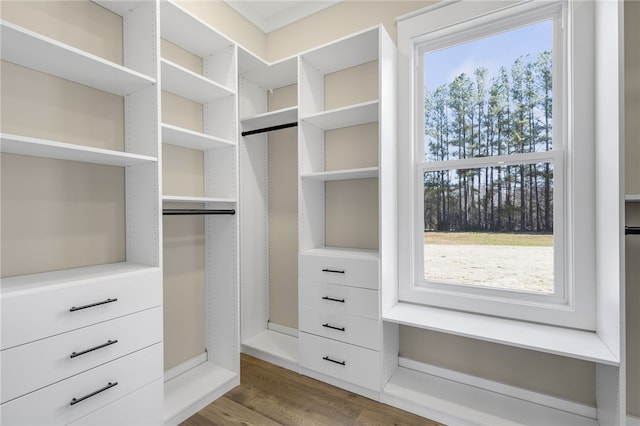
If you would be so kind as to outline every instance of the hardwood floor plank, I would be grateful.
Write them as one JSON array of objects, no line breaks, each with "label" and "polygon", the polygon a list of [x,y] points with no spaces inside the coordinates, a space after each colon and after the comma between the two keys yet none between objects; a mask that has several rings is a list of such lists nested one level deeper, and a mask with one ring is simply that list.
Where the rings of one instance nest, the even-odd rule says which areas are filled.
[{"label": "hardwood floor plank", "polygon": [[206,407],[198,413],[203,418],[208,421],[207,425],[219,425],[224,426],[241,425],[278,426],[279,424],[264,416],[249,407],[241,405],[225,396],[223,396],[211,404]]},{"label": "hardwood floor plank", "polygon": [[272,426],[276,425],[307,426],[385,426],[395,425],[418,426],[439,426],[440,424],[327,384],[247,355],[241,354],[241,384],[181,424],[182,426],[247,425]]}]

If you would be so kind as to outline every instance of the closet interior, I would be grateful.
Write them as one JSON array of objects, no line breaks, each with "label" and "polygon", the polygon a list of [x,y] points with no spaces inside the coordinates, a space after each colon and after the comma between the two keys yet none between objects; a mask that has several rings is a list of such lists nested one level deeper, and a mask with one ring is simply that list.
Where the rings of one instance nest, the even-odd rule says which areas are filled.
[{"label": "closet interior", "polygon": [[164,418],[166,423],[178,423],[185,419],[185,414],[201,408],[239,383],[238,300],[238,221],[236,213],[238,188],[237,150],[236,47],[234,43],[174,3],[160,2],[160,31],[161,117],[163,232],[164,346],[165,390]]}]

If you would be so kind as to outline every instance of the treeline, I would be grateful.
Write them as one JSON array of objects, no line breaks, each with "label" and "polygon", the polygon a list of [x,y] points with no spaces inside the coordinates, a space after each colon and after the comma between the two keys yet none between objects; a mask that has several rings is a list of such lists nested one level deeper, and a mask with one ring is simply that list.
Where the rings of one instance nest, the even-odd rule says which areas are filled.
[{"label": "treeline", "polygon": [[[552,150],[552,81],[551,52],[545,50],[537,58],[519,57],[509,68],[502,66],[497,75],[489,78],[487,69],[483,67],[475,69],[473,77],[463,73],[450,82],[425,93],[425,161],[440,161]],[[544,162],[537,164],[521,164],[458,170],[442,170],[424,173],[424,230],[457,231],[534,232],[553,232],[553,164]]]}]

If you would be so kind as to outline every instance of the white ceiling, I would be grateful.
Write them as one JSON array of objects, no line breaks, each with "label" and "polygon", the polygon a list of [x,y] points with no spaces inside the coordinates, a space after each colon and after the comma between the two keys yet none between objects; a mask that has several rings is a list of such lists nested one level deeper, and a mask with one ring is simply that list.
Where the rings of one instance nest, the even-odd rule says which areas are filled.
[{"label": "white ceiling", "polygon": [[263,31],[267,33],[287,25],[342,1],[343,0],[233,0],[223,0],[230,6]]}]

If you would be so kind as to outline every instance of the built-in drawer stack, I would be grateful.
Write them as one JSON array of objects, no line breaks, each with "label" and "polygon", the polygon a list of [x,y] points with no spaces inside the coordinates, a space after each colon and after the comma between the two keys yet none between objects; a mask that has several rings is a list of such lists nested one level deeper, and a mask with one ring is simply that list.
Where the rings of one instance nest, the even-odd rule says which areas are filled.
[{"label": "built-in drawer stack", "polygon": [[[157,424],[162,423],[162,414],[158,408],[162,406],[162,298],[159,268],[136,266],[121,263],[3,279],[1,299],[2,336],[0,340],[0,359],[2,379],[0,414],[0,423],[10,425],[37,425],[68,424],[76,421],[80,424]],[[122,404],[128,405],[125,412]]]},{"label": "built-in drawer stack", "polygon": [[308,251],[299,256],[299,290],[300,366],[304,368],[375,391],[379,391],[380,379],[381,340],[382,336],[379,303],[379,269],[377,253],[362,251],[321,249]]}]

